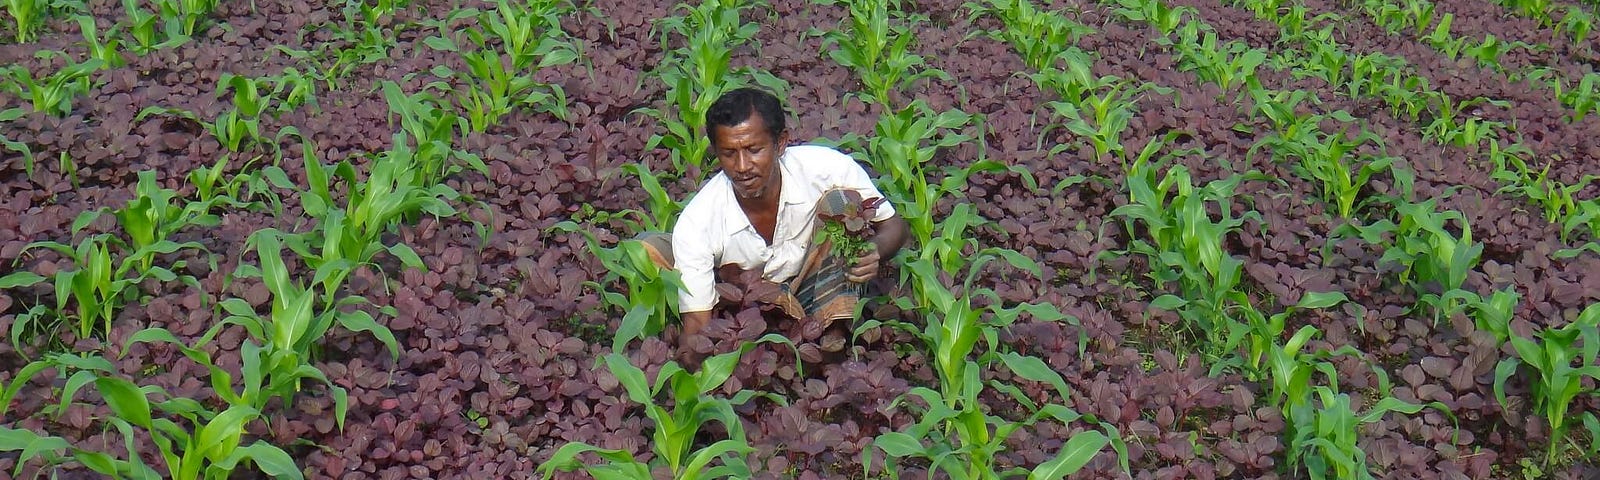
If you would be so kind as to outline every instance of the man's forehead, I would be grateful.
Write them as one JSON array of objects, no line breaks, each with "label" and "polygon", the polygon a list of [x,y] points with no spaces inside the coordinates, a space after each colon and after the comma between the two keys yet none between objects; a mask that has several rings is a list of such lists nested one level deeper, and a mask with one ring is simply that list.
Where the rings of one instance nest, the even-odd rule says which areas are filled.
[{"label": "man's forehead", "polygon": [[729,146],[733,144],[742,144],[746,145],[768,143],[776,140],[769,131],[764,121],[755,115],[734,126],[714,126],[713,131],[714,140],[719,144],[725,144]]}]

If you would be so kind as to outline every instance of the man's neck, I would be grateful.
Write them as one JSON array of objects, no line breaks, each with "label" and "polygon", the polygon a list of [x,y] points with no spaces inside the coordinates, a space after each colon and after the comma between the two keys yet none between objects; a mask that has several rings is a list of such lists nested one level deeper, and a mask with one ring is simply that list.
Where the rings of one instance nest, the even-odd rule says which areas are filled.
[{"label": "man's neck", "polygon": [[770,214],[777,211],[780,202],[782,186],[781,180],[776,186],[765,195],[757,198],[746,199],[740,198],[737,201],[742,210],[749,216],[765,214]]}]

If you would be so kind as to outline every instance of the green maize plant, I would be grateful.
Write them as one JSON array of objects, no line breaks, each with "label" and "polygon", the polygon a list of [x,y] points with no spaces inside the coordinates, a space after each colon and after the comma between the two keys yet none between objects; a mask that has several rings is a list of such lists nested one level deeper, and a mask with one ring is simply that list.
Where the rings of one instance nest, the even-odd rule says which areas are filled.
[{"label": "green maize plant", "polygon": [[12,20],[14,38],[17,44],[28,43],[37,39],[39,30],[43,28],[48,19],[54,15],[66,12],[74,12],[85,13],[88,9],[82,0],[0,0],[0,7]]},{"label": "green maize plant", "polygon": [[141,56],[157,51],[182,45],[190,40],[193,35],[185,33],[182,20],[179,16],[163,14],[159,4],[154,12],[141,7],[139,0],[123,0],[124,10],[129,23],[128,32],[133,41],[129,46],[134,53]]},{"label": "green maize plant", "polygon": [[261,157],[257,156],[247,161],[241,166],[239,171],[230,175],[227,170],[231,161],[231,156],[223,155],[211,166],[200,166],[190,171],[187,177],[189,183],[195,186],[195,202],[209,206],[224,205],[235,208],[251,209],[262,205],[256,198],[263,198],[277,206],[282,201],[268,187],[267,183],[258,171],[248,171]]},{"label": "green maize plant", "polygon": [[318,380],[326,386],[333,400],[335,421],[339,429],[343,428],[348,406],[348,394],[342,387],[332,384],[319,369],[303,366],[290,372],[286,367],[294,361],[283,350],[273,350],[257,343],[257,338],[248,338],[242,342],[239,375],[240,386],[234,384],[235,375],[217,365],[203,347],[210,344],[225,327],[243,327],[251,337],[267,330],[247,302],[231,297],[221,309],[232,313],[210,328],[192,345],[186,345],[165,328],[153,327],[135,333],[127,341],[129,346],[139,343],[168,345],[177,349],[187,358],[205,368],[210,374],[209,381],[213,390],[228,405],[264,410],[272,398],[281,398],[287,406],[298,389],[297,383],[304,379]]},{"label": "green maize plant", "polygon": [[[1151,83],[1138,83],[1110,75],[1096,78],[1087,71],[1087,64],[1069,61],[1069,69],[1044,71],[1033,76],[1042,88],[1057,94],[1060,99],[1047,103],[1047,107],[1064,120],[1061,126],[1076,135],[1086,138],[1100,159],[1124,156],[1121,135],[1133,117],[1139,95],[1152,91],[1160,95],[1171,96],[1174,91]],[[1051,156],[1073,147],[1064,143],[1051,149]],[[1041,134],[1042,138],[1058,125],[1049,125]]]},{"label": "green maize plant", "polygon": [[[246,147],[268,143],[260,128],[260,117],[265,113],[272,112],[274,116],[291,111],[308,102],[315,104],[311,82],[291,66],[278,76],[257,78],[244,77],[225,72],[220,77],[216,94],[219,98],[232,91],[231,97],[234,108],[221,113],[210,123],[203,122],[223,146],[231,152],[240,152]],[[180,115],[181,111],[163,110]]]},{"label": "green maize plant", "polygon": [[1350,57],[1348,62],[1351,68],[1350,80],[1345,89],[1348,98],[1362,98],[1377,95],[1391,107],[1391,111],[1397,115],[1406,110],[1415,121],[1419,111],[1431,111],[1436,108],[1431,102],[1436,100],[1449,101],[1441,95],[1430,98],[1429,93],[1440,93],[1430,89],[1427,79],[1418,76],[1405,74],[1402,70],[1406,64],[1403,59],[1378,52],[1371,52],[1363,55]]},{"label": "green maize plant", "polygon": [[[1101,4],[1107,4],[1112,7],[1113,14],[1130,21],[1147,23],[1160,32],[1162,37],[1169,37],[1184,23],[1183,16],[1187,14],[1198,16],[1193,7],[1181,6],[1174,7],[1157,0],[1102,0]],[[1171,41],[1162,39],[1157,41]]]},{"label": "green maize plant", "polygon": [[1315,389],[1320,386],[1313,383],[1313,376],[1319,372],[1336,385],[1336,369],[1330,358],[1347,354],[1359,357],[1360,351],[1349,345],[1335,351],[1318,350],[1309,352],[1303,351],[1307,343],[1320,332],[1313,326],[1305,325],[1285,342],[1281,341],[1281,327],[1278,335],[1270,337],[1259,336],[1264,332],[1252,332],[1252,342],[1264,342],[1259,345],[1252,345],[1252,349],[1264,346],[1261,368],[1251,373],[1270,385],[1268,405],[1280,409],[1286,419],[1294,419],[1312,405]]},{"label": "green maize plant", "polygon": [[1585,175],[1580,182],[1570,185],[1564,185],[1549,176],[1549,169],[1555,162],[1550,163],[1536,173],[1527,164],[1523,157],[1531,156],[1533,152],[1520,144],[1514,144],[1502,150],[1497,141],[1491,140],[1490,157],[1496,167],[1490,176],[1503,186],[1495,193],[1517,193],[1541,206],[1547,222],[1562,225],[1562,239],[1564,243],[1576,225],[1569,224],[1567,220],[1581,215],[1585,209],[1582,200],[1577,199],[1578,192],[1600,176],[1594,175]]},{"label": "green maize plant", "polygon": [[220,0],[154,0],[161,18],[164,22],[175,23],[179,26],[178,31],[189,38],[202,31],[201,27],[218,5]]},{"label": "green maize plant", "polygon": [[129,240],[129,246],[136,252],[146,252],[132,257],[139,271],[147,271],[153,267],[155,252],[189,248],[204,249],[196,242],[175,243],[169,240],[178,231],[193,227],[213,227],[220,224],[220,218],[209,213],[213,205],[209,203],[193,201],[175,202],[178,198],[177,191],[158,186],[156,179],[157,171],[145,170],[138,173],[138,182],[135,188],[135,197],[120,208],[114,210],[107,208],[86,211],[73,222],[73,229],[79,229],[108,212],[114,216]]},{"label": "green maize plant", "polygon": [[[198,281],[193,276],[179,276],[174,271],[181,271],[188,262],[177,260],[170,269],[155,264],[150,260],[157,255],[169,254],[186,248],[203,249],[199,244],[192,242],[178,243],[163,239],[136,249],[126,256],[114,255],[113,250],[122,251],[131,250],[124,241],[108,233],[87,236],[73,246],[51,241],[32,242],[21,253],[37,248],[44,248],[55,251],[72,262],[74,268],[59,269],[50,280],[55,294],[55,308],[51,310],[39,304],[18,316],[11,330],[12,345],[23,345],[25,336],[36,338],[41,333],[51,335],[66,321],[74,321],[77,338],[83,339],[110,332],[112,322],[122,305],[137,299],[140,292],[138,285],[150,277],[165,283],[178,280],[199,289]],[[18,271],[0,278],[0,288],[28,287],[44,282],[47,278],[28,271]],[[85,215],[75,222],[74,231],[81,228]]]},{"label": "green maize plant", "polygon": [[1469,305],[1476,330],[1492,333],[1500,344],[1508,342],[1513,335],[1510,325],[1520,296],[1512,286],[1505,289],[1493,292],[1489,297],[1473,299]]},{"label": "green maize plant", "polygon": [[639,179],[641,186],[648,195],[648,211],[626,210],[620,213],[634,216],[637,220],[626,220],[634,232],[653,231],[669,231],[689,199],[675,199],[661,186],[660,179],[645,163],[628,163],[619,168],[622,172],[632,174]]},{"label": "green maize plant", "polygon": [[[371,258],[384,251],[401,261],[405,268],[426,269],[416,252],[403,243],[387,245],[381,237],[395,225],[425,213],[438,217],[456,216],[457,212],[450,204],[460,195],[446,184],[418,187],[420,173],[403,143],[397,143],[395,148],[374,157],[367,179],[358,179],[354,166],[346,159],[330,169],[315,154],[310,144],[306,142],[303,155],[308,189],[299,191],[283,171],[273,165],[262,172],[276,187],[298,192],[303,212],[319,220],[320,228],[307,235],[292,235],[284,238],[286,245],[302,257],[312,269],[327,272],[318,276],[325,300],[339,298],[339,287],[346,276],[360,265],[375,265]],[[342,205],[334,200],[332,193],[336,187],[342,187],[347,195]]]},{"label": "green maize plant", "polygon": [[78,15],[73,18],[78,24],[84,39],[82,44],[88,52],[89,58],[99,60],[105,68],[115,68],[123,66],[125,62],[118,49],[121,45],[120,30],[114,25],[112,30],[108,31],[104,40],[101,39],[92,16]]},{"label": "green maize plant", "polygon": [[[410,0],[377,0],[370,2],[358,0],[344,0],[341,11],[344,17],[342,22],[333,22],[317,27],[330,29],[330,42],[320,43],[313,49],[299,49],[275,44],[272,49],[300,62],[307,78],[323,82],[324,88],[331,91],[339,88],[338,81],[349,76],[357,67],[390,59],[391,52],[399,46],[396,31],[413,26],[409,23],[393,22],[395,11],[410,7]],[[434,26],[434,30],[448,30],[448,25],[476,11],[471,9],[454,10],[443,18],[424,20],[418,23]]]},{"label": "green maize plant", "polygon": [[1434,91],[1426,79],[1421,77],[1395,75],[1388,77],[1388,81],[1366,82],[1368,88],[1365,93],[1377,96],[1388,105],[1395,116],[1408,119],[1413,122],[1421,121],[1424,113],[1432,112],[1436,101],[1449,101],[1441,93]]},{"label": "green maize plant", "polygon": [[898,104],[890,96],[921,79],[930,78],[950,79],[949,75],[941,70],[926,66],[925,58],[911,52],[911,42],[915,37],[912,28],[926,17],[903,14],[899,0],[817,0],[821,3],[832,5],[845,4],[850,14],[839,28],[824,31],[813,29],[810,34],[824,36],[824,47],[833,46],[828,52],[831,59],[855,72],[859,76],[867,94],[867,100],[891,108]]},{"label": "green maize plant", "polygon": [[1488,121],[1476,116],[1468,115],[1458,122],[1458,117],[1463,117],[1462,113],[1471,107],[1481,103],[1486,103],[1502,107],[1509,106],[1508,102],[1479,97],[1458,102],[1451,102],[1446,98],[1436,104],[1439,108],[1434,112],[1434,120],[1422,129],[1423,136],[1438,143],[1447,143],[1462,147],[1477,145],[1482,141],[1495,136],[1494,130],[1505,128],[1502,122]]},{"label": "green maize plant", "polygon": [[1595,394],[1584,387],[1585,377],[1591,381],[1600,381],[1600,304],[1593,304],[1583,310],[1575,320],[1561,327],[1544,328],[1536,331],[1531,339],[1518,335],[1510,336],[1509,341],[1517,356],[1503,359],[1496,365],[1493,387],[1497,399],[1502,406],[1508,405],[1505,393],[1505,382],[1523,366],[1535,372],[1535,376],[1521,376],[1527,379],[1535,410],[1548,422],[1550,429],[1547,447],[1546,464],[1551,466],[1566,448],[1576,448],[1580,451],[1592,450],[1593,446],[1581,446],[1566,438],[1567,422],[1571,419],[1568,410],[1575,399],[1582,394]]},{"label": "green maize plant", "polygon": [[[1361,9],[1379,25],[1391,34],[1401,34],[1406,31],[1423,27],[1431,23],[1432,17],[1433,5],[1425,0],[1413,0],[1400,4],[1387,3],[1380,0],[1364,0],[1360,5]],[[1415,23],[1420,21],[1425,23],[1420,27]]]},{"label": "green maize plant", "polygon": [[[208,334],[228,324],[243,326],[250,336],[241,347],[244,369],[244,391],[225,393],[230,402],[264,407],[271,398],[280,398],[287,405],[291,405],[293,396],[301,390],[303,381],[312,380],[326,385],[336,402],[336,416],[343,418],[346,392],[329,381],[313,362],[320,342],[334,326],[353,332],[366,332],[385,345],[393,358],[398,358],[398,343],[392,332],[366,311],[356,308],[369,302],[364,297],[356,296],[331,297],[320,295],[314,287],[304,286],[289,277],[282,253],[283,244],[293,236],[271,228],[253,233],[247,242],[247,248],[254,247],[259,257],[261,266],[243,264],[235,274],[239,278],[261,278],[272,298],[270,316],[262,316],[245,301],[235,298],[225,299],[220,306],[229,315]],[[347,275],[352,263],[325,261],[314,268],[314,282],[325,277]],[[167,342],[168,338],[158,331],[134,339]],[[397,314],[392,307],[383,307],[378,312],[390,316]]]},{"label": "green maize plant", "polygon": [[[746,342],[737,350],[706,358],[698,372],[691,373],[676,362],[669,362],[661,368],[652,385],[639,367],[632,365],[623,353],[612,353],[603,357],[607,367],[625,389],[628,399],[643,406],[647,417],[654,425],[651,447],[655,457],[651,464],[639,462],[630,451],[603,448],[579,442],[564,444],[539,469],[545,479],[552,478],[557,471],[581,470],[597,478],[651,480],[653,467],[665,467],[670,479],[679,480],[728,478],[739,479],[752,477],[747,457],[756,450],[748,444],[741,421],[733,408],[762,396],[776,403],[786,405],[782,396],[743,389],[728,399],[710,395],[729,379],[740,357],[760,343],[793,344],[781,335],[769,334],[754,342]],[[698,448],[696,439],[712,421],[721,424],[729,437]],[[605,463],[594,465],[585,464],[576,457],[585,453],[596,453]],[[664,391],[670,392],[671,404],[655,401]]]},{"label": "green maize plant", "polygon": [[957,110],[938,112],[919,99],[894,112],[880,115],[872,138],[848,133],[835,143],[819,139],[819,143],[835,145],[850,151],[857,160],[868,163],[880,176],[875,182],[908,222],[912,240],[926,246],[936,231],[935,210],[940,199],[963,194],[971,175],[984,172],[1007,171],[1020,174],[1030,190],[1037,187],[1033,176],[1020,166],[1008,166],[992,160],[983,159],[963,167],[950,166],[943,168],[944,178],[937,184],[929,182],[929,175],[939,171],[930,168],[936,151],[955,146],[974,138],[957,132],[980,118]]},{"label": "green maize plant", "polygon": [[392,116],[400,119],[401,131],[393,135],[393,149],[383,157],[394,161],[398,167],[414,172],[403,176],[408,186],[425,189],[441,185],[448,178],[468,169],[488,176],[488,167],[479,156],[455,147],[458,132],[465,135],[469,121],[441,107],[439,99],[424,91],[406,95],[395,82],[386,81],[381,85]]},{"label": "green maize plant", "polygon": [[472,81],[465,90],[457,93],[458,100],[466,111],[468,123],[474,132],[482,132],[500,123],[501,119],[518,107],[528,107],[538,111],[544,111],[563,119],[567,118],[567,102],[564,90],[559,85],[537,82],[532,77],[538,70],[574,62],[580,56],[576,46],[560,27],[559,17],[574,10],[570,2],[545,0],[526,6],[507,0],[498,0],[496,10],[477,13],[477,25],[464,29],[467,42],[475,48],[468,50],[459,47],[456,39],[444,36],[431,37],[426,41],[428,45],[438,50],[457,53],[466,65]]},{"label": "green maize plant", "polygon": [[[241,446],[247,424],[265,419],[260,410],[246,405],[234,404],[217,413],[194,399],[172,396],[156,385],[141,387],[117,375],[115,366],[105,358],[86,354],[55,354],[25,366],[4,392],[0,414],[22,385],[46,369],[55,369],[66,380],[61,392],[61,405],[55,410],[62,413],[83,388],[92,385],[112,413],[104,420],[123,437],[127,460],[72,444],[60,437],[38,435],[28,430],[0,427],[0,451],[20,451],[21,455],[12,474],[17,476],[26,463],[37,457],[51,467],[75,462],[95,472],[115,478],[142,479],[219,480],[229,478],[241,463],[252,462],[261,472],[279,479],[299,479],[303,476],[287,452],[263,440]],[[138,436],[148,436],[156,445],[167,470],[164,474],[144,463],[135,443]],[[180,418],[184,424],[171,420],[168,416]]]},{"label": "green maize plant", "polygon": [[[890,478],[898,478],[896,458],[924,458],[952,478],[971,479],[993,479],[1021,476],[1032,479],[1061,479],[1078,471],[1115,439],[1100,431],[1088,430],[1072,435],[1051,459],[1030,470],[1020,467],[997,472],[992,462],[993,456],[1004,449],[1004,443],[1019,429],[1032,426],[1041,420],[1052,419],[1066,425],[1081,419],[1095,423],[1094,417],[1083,415],[1061,404],[1037,405],[1014,386],[998,383],[994,386],[1007,392],[1031,413],[1027,419],[1014,421],[983,414],[975,408],[959,411],[946,406],[936,391],[918,386],[906,395],[918,397],[929,406],[926,412],[904,432],[887,432],[876,438],[873,445],[888,456],[886,470]],[[1054,384],[1062,396],[1067,395],[1065,382],[1040,359],[1006,352],[997,356],[1016,376],[1029,380]],[[870,452],[863,452],[864,475],[872,475]],[[1116,435],[1115,428],[1101,423],[1112,435]],[[973,386],[974,391],[982,390],[982,384]],[[923,442],[928,438],[932,446]],[[948,435],[952,428],[956,434]]]},{"label": "green maize plant", "polygon": [[[571,220],[555,224],[550,230],[571,233],[575,232],[584,235],[589,252],[599,260],[606,271],[600,281],[585,281],[584,285],[598,292],[603,303],[624,312],[624,317],[613,338],[613,351],[623,352],[631,341],[657,335],[662,332],[677,311],[678,293],[682,287],[679,271],[658,266],[651,260],[643,244],[637,240],[625,240],[612,247],[603,247],[596,236]],[[612,286],[620,279],[626,286],[626,291],[611,291]]]},{"label": "green maize plant", "polygon": [[1566,6],[1556,30],[1556,34],[1566,37],[1575,43],[1581,43],[1589,40],[1589,34],[1593,31],[1595,23],[1595,16],[1586,10],[1575,6]]},{"label": "green maize plant", "polygon": [[[1394,266],[1401,269],[1400,282],[1417,292],[1422,303],[1431,306],[1437,322],[1454,314],[1477,294],[1461,289],[1469,272],[1478,264],[1484,245],[1473,241],[1470,227],[1462,213],[1454,210],[1439,212],[1436,208],[1437,197],[1420,203],[1399,201],[1394,209],[1401,222],[1397,224],[1387,218],[1368,225],[1345,224],[1334,230],[1333,238],[1354,234],[1369,244],[1388,246],[1379,261],[1380,266]],[[1460,234],[1453,233],[1446,224],[1453,220],[1458,226]],[[1392,243],[1383,241],[1385,236],[1392,236]]]},{"label": "green maize plant", "polygon": [[1307,46],[1307,53],[1300,57],[1289,73],[1298,80],[1309,77],[1321,78],[1331,85],[1345,85],[1350,72],[1350,60],[1331,41],[1332,35],[1330,27],[1322,30],[1304,32],[1296,38],[1303,38],[1302,44]]},{"label": "green maize plant", "polygon": [[[658,20],[656,27],[662,36],[662,48],[668,52],[662,63],[646,74],[666,85],[666,108],[647,107],[637,110],[664,124],[667,133],[652,135],[644,149],[666,147],[674,170],[664,173],[674,179],[688,177],[697,183],[704,180],[714,167],[714,159],[708,160],[710,140],[705,131],[705,116],[713,102],[725,92],[754,84],[765,88],[781,98],[788,89],[787,84],[770,73],[746,67],[731,68],[732,50],[742,45],[752,44],[759,27],[755,24],[740,22],[741,11],[755,6],[741,0],[711,0],[692,5],[680,5],[687,15]],[[676,46],[669,38],[682,39],[682,46]]]},{"label": "green maize plant", "polygon": [[1315,130],[1323,119],[1332,118],[1347,122],[1355,122],[1354,117],[1342,110],[1326,115],[1302,115],[1297,111],[1300,105],[1309,101],[1312,105],[1321,105],[1321,100],[1314,93],[1306,90],[1297,90],[1279,91],[1262,88],[1249,90],[1248,94],[1253,101],[1246,105],[1241,105],[1241,112],[1267,119],[1273,129],[1273,137],[1286,139],[1299,138],[1306,130]]},{"label": "green maize plant", "polygon": [[1541,27],[1549,27],[1554,23],[1551,13],[1555,11],[1552,0],[1494,0],[1493,3],[1512,10],[1515,14],[1538,21]]},{"label": "green maize plant", "polygon": [[[904,431],[881,434],[873,445],[887,456],[885,470],[894,478],[900,458],[921,458],[931,463],[930,471],[943,471],[952,478],[991,479],[1017,474],[1038,478],[1061,478],[1081,468],[1109,442],[1126,463],[1125,449],[1115,429],[1105,425],[1108,435],[1093,430],[1077,434],[1052,459],[1031,470],[995,471],[994,457],[1013,432],[1049,417],[1066,424],[1080,419],[1099,424],[1061,404],[1037,405],[1014,386],[995,383],[994,387],[1013,396],[1030,413],[1027,419],[1015,421],[986,413],[978,399],[985,387],[978,374],[986,365],[1002,364],[1017,377],[1052,385],[1063,399],[1070,396],[1065,382],[1041,360],[1013,353],[1001,353],[997,331],[1014,323],[1024,312],[1041,321],[1075,321],[1048,304],[1023,303],[1005,308],[993,289],[973,287],[972,282],[987,263],[1001,259],[1038,277],[1038,264],[1014,251],[986,247],[971,258],[960,290],[947,287],[938,265],[923,257],[908,262],[915,300],[896,300],[906,308],[915,308],[925,321],[922,327],[896,322],[889,325],[905,329],[922,339],[931,355],[939,383],[937,390],[917,386],[890,404],[897,407],[911,397],[923,400],[925,410],[917,422]],[[972,358],[980,338],[990,346],[988,352]],[[876,319],[861,324],[858,331],[885,325]],[[870,476],[871,461],[866,452],[862,461]],[[975,299],[989,299],[986,307],[975,307]]]},{"label": "green maize plant", "polygon": [[[1291,2],[1284,0],[1232,0],[1228,2],[1235,7],[1249,10],[1258,18],[1271,20],[1280,27],[1280,35],[1284,40],[1301,38],[1307,35],[1325,35],[1330,33],[1332,28],[1339,22],[1330,20],[1339,18],[1338,13],[1328,12],[1312,16],[1309,9],[1302,2]],[[1315,26],[1320,26],[1320,30],[1311,30]]]},{"label": "green maize plant", "polygon": [[94,87],[96,82],[90,78],[91,74],[104,67],[105,63],[99,59],[91,58],[81,63],[70,63],[62,69],[42,78],[37,78],[23,65],[12,65],[1,71],[0,87],[25,99],[30,103],[33,111],[46,113],[59,117],[64,117],[72,113],[74,99],[85,95]]},{"label": "green maize plant", "polygon": [[841,145],[852,145],[858,159],[864,153],[868,164],[881,176],[876,182],[908,222],[913,239],[924,242],[933,237],[935,212],[939,198],[950,192],[944,192],[928,180],[928,167],[938,149],[956,146],[972,138],[957,132],[975,119],[972,115],[956,110],[936,112],[923,101],[917,100],[893,113],[881,114],[875,127],[875,136],[866,139],[850,134],[840,139]]},{"label": "green maize plant", "polygon": [[1193,38],[1181,38],[1173,44],[1178,53],[1180,71],[1193,71],[1200,79],[1218,85],[1224,93],[1245,86],[1259,87],[1254,73],[1267,58],[1266,51],[1251,48],[1243,42],[1232,41],[1219,45],[1217,34],[1213,31],[1206,31],[1203,37]]},{"label": "green maize plant", "polygon": [[[1338,392],[1336,388],[1318,385],[1314,389],[1318,400],[1316,404],[1307,404],[1298,410],[1289,418],[1292,423],[1293,438],[1286,450],[1289,456],[1290,471],[1298,472],[1302,467],[1310,479],[1353,479],[1370,480],[1374,477],[1358,442],[1362,425],[1380,422],[1388,413],[1414,414],[1430,406],[1454,419],[1446,406],[1437,401],[1418,405],[1385,395],[1364,412],[1355,412],[1348,394]],[[1388,388],[1380,388],[1379,392],[1386,392]]]},{"label": "green maize plant", "polygon": [[[242,101],[256,103],[272,109],[262,108],[257,112],[270,112],[276,117],[293,111],[303,106],[310,105],[315,113],[322,112],[317,101],[315,83],[313,78],[293,67],[285,67],[281,72],[275,75],[264,76],[253,79],[259,99],[239,98],[239,86],[225,74],[221,84],[232,86],[235,93],[234,102],[237,107]],[[269,90],[268,94],[259,94],[263,90]]]},{"label": "green maize plant", "polygon": [[1554,75],[1550,82],[1558,100],[1571,111],[1568,118],[1569,122],[1579,122],[1591,113],[1600,112],[1600,74],[1586,73],[1575,87],[1569,87],[1559,75]]},{"label": "green maize plant", "polygon": [[1453,14],[1445,13],[1429,32],[1419,39],[1444,54],[1453,61],[1459,57],[1465,39],[1457,39],[1451,32],[1451,26],[1453,22]]},{"label": "green maize plant", "polygon": [[[261,94],[261,81],[223,72],[217,93],[218,98],[226,95],[226,91],[231,89],[235,108],[223,112],[211,121],[202,120],[197,114],[180,108],[156,106],[145,107],[135,117],[136,122],[152,115],[165,115],[191,120],[205,128],[226,151],[238,153],[257,145],[273,145],[260,130],[260,115],[271,106],[272,98]],[[293,127],[285,127],[285,132]]]},{"label": "green maize plant", "polygon": [[[1248,321],[1247,352],[1243,370],[1256,381],[1272,378],[1273,383],[1270,405],[1281,406],[1288,398],[1304,398],[1307,392],[1297,389],[1294,379],[1304,377],[1309,378],[1310,370],[1300,371],[1300,349],[1315,333],[1315,328],[1308,325],[1295,333],[1288,343],[1279,347],[1278,343],[1285,331],[1288,317],[1301,310],[1327,308],[1349,300],[1344,294],[1339,292],[1307,292],[1296,304],[1279,313],[1268,316],[1255,309],[1244,297],[1237,308]],[[1341,350],[1330,354],[1345,353]]]},{"label": "green maize plant", "polygon": [[1487,68],[1500,73],[1506,73],[1501,64],[1501,58],[1511,50],[1520,48],[1532,51],[1540,51],[1541,47],[1521,41],[1509,41],[1501,40],[1493,35],[1489,35],[1480,42],[1471,42],[1463,48],[1464,55],[1475,60],[1480,67]]},{"label": "green maize plant", "polygon": [[1392,156],[1358,154],[1357,150],[1364,144],[1382,145],[1382,139],[1372,132],[1363,128],[1352,140],[1343,131],[1329,135],[1314,129],[1298,129],[1298,137],[1288,138],[1273,134],[1250,148],[1251,154],[1261,148],[1268,148],[1279,161],[1292,162],[1295,172],[1305,179],[1317,182],[1321,196],[1340,218],[1351,218],[1357,206],[1374,200],[1381,201],[1386,200],[1362,194],[1372,176],[1381,172],[1387,172],[1395,178],[1397,191],[1409,191],[1414,181],[1410,171],[1395,163],[1404,161]]},{"label": "green maize plant", "polygon": [[1435,7],[1433,3],[1428,0],[1406,0],[1402,10],[1407,17],[1406,23],[1414,29],[1414,35],[1422,35],[1428,26],[1433,24],[1435,17]]},{"label": "green maize plant", "polygon": [[1039,72],[1055,67],[1059,56],[1087,35],[1095,33],[1095,29],[1072,20],[1054,11],[1038,9],[1030,0],[990,0],[986,2],[967,2],[964,6],[973,18],[986,15],[1000,19],[1005,26],[1004,30],[987,32],[991,38],[1004,41],[1015,49],[1032,71]]},{"label": "green maize plant", "polygon": [[[1269,404],[1281,410],[1288,424],[1287,464],[1290,472],[1303,472],[1313,479],[1330,479],[1372,478],[1363,453],[1358,444],[1359,425],[1381,420],[1389,412],[1415,414],[1424,406],[1406,402],[1385,394],[1365,413],[1358,415],[1352,410],[1348,396],[1338,391],[1338,374],[1330,358],[1340,355],[1362,356],[1361,351],[1348,344],[1336,350],[1302,351],[1308,342],[1320,332],[1310,324],[1302,327],[1285,343],[1279,344],[1286,315],[1299,308],[1325,308],[1346,300],[1342,293],[1307,293],[1297,305],[1268,319],[1247,306],[1246,311],[1251,317],[1252,361],[1265,360],[1264,369],[1254,371],[1271,379]],[[1378,392],[1390,392],[1388,377],[1382,369],[1373,368],[1379,382]],[[1427,404],[1454,418],[1446,406],[1437,401]],[[1320,372],[1331,386],[1313,384],[1313,377]]]},{"label": "green maize plant", "polygon": [[50,0],[6,0],[4,4],[5,12],[13,19],[15,39],[18,44],[31,42],[37,35],[37,31],[43,26],[45,18],[49,11]]},{"label": "green maize plant", "polygon": [[[1130,202],[1112,211],[1111,216],[1122,218],[1131,238],[1128,250],[1109,254],[1137,253],[1149,259],[1152,279],[1160,283],[1178,282],[1181,296],[1168,294],[1151,301],[1153,307],[1176,312],[1204,341],[1204,352],[1211,365],[1223,365],[1241,344],[1244,324],[1229,312],[1231,304],[1247,304],[1237,291],[1242,275],[1243,263],[1226,252],[1222,245],[1228,234],[1242,228],[1245,218],[1259,218],[1259,213],[1252,211],[1236,218],[1230,213],[1233,190],[1245,176],[1239,175],[1213,181],[1200,188],[1193,186],[1187,167],[1174,164],[1159,178],[1147,155],[1142,155],[1129,166],[1127,183]],[[1212,220],[1207,205],[1214,205],[1221,215],[1218,220]]]}]

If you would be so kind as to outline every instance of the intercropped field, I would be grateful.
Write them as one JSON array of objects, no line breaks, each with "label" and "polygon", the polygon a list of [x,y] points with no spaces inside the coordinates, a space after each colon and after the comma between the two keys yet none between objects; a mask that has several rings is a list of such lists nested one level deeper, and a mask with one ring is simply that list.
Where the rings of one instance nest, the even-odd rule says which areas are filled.
[{"label": "intercropped field", "polygon": [[[3,0],[0,39],[0,472],[20,478],[1249,478],[1592,478],[1600,473],[1600,166],[1600,51],[1593,2],[1538,0],[712,0],[703,2],[528,0]],[[676,341],[674,274],[650,265],[634,235],[669,229],[690,194],[716,171],[702,115],[720,93],[751,84],[786,98],[792,139],[836,147],[856,157],[910,224],[911,242],[871,284],[855,326],[785,318],[770,286],[730,274],[706,340]]]}]

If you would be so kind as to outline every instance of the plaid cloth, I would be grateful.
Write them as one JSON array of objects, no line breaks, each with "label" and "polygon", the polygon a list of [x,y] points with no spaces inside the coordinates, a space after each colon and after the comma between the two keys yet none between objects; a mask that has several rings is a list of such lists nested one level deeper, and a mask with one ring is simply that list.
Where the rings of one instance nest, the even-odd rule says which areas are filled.
[{"label": "plaid cloth", "polygon": [[[863,284],[851,282],[845,278],[853,259],[841,258],[831,254],[831,246],[828,242],[816,243],[813,238],[798,274],[784,285],[801,307],[806,316],[823,321],[824,327],[836,320],[854,318]],[[669,269],[673,268],[670,233],[644,232],[634,238],[644,245],[652,260],[660,267]],[[829,190],[817,201],[816,212],[826,214],[837,214],[843,211],[848,203],[841,190]]]}]

